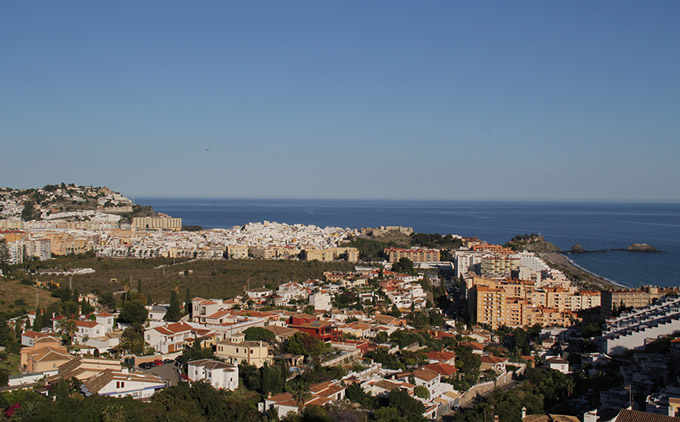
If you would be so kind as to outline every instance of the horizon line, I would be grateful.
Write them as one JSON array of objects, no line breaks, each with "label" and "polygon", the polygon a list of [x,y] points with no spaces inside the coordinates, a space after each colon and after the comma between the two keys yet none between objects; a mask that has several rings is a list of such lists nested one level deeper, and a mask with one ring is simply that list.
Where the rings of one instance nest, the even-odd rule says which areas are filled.
[{"label": "horizon line", "polygon": [[415,202],[481,202],[542,203],[599,203],[603,204],[607,203],[614,204],[680,204],[680,199],[622,199],[618,198],[608,199],[558,198],[537,199],[533,198],[517,199],[500,198],[496,199],[462,198],[455,199],[429,198],[419,198],[415,199],[401,198],[366,198],[356,197],[352,198],[334,197],[253,197],[203,196],[147,195],[131,195],[136,198],[149,199],[170,199],[203,200],[207,199],[214,200],[268,200],[301,201],[317,200],[324,201],[366,201],[385,202],[392,201]]}]

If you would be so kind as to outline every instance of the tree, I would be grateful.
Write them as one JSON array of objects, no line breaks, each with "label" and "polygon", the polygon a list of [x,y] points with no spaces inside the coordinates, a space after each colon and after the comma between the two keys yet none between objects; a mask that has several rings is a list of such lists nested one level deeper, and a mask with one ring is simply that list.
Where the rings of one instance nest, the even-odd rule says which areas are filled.
[{"label": "tree", "polygon": [[164,319],[167,321],[175,322],[179,320],[181,315],[180,309],[180,305],[178,296],[175,290],[171,290],[170,306],[166,314]]},{"label": "tree", "polygon": [[42,320],[41,311],[39,307],[37,307],[35,313],[35,315],[34,322],[32,327],[33,331],[39,332],[42,328]]},{"label": "tree", "polygon": [[250,327],[244,331],[246,341],[265,341],[270,342],[274,341],[275,337],[272,331],[266,329],[261,327]]},{"label": "tree", "polygon": [[404,257],[405,258],[400,258],[400,260],[392,265],[392,270],[396,272],[410,274],[414,272],[414,266],[413,262],[409,259]]},{"label": "tree", "polygon": [[390,392],[389,406],[398,409],[402,414],[408,418],[411,416],[422,416],[422,414],[425,410],[425,406],[419,401],[412,398],[404,389],[397,389]]},{"label": "tree", "polygon": [[430,395],[428,389],[425,387],[421,385],[414,387],[414,395],[420,398],[424,399],[428,399]]},{"label": "tree", "polygon": [[146,320],[148,316],[148,311],[141,302],[137,301],[128,301],[123,307],[118,317],[118,322],[134,324],[143,324]]},{"label": "tree", "polygon": [[38,220],[40,219],[40,215],[39,211],[35,209],[35,202],[32,200],[28,200],[25,204],[23,209],[21,213],[21,216],[24,221]]},{"label": "tree", "polygon": [[6,240],[3,238],[4,239],[0,239],[0,265],[9,265],[10,261],[10,256],[9,251]]},{"label": "tree", "polygon": [[73,337],[76,329],[76,325],[74,320],[68,318],[64,318],[59,321],[57,325],[57,329],[62,332],[62,335],[66,343],[70,345],[72,342]]},{"label": "tree", "polygon": [[311,356],[317,356],[329,352],[329,346],[316,338],[306,333],[300,332],[296,333],[287,340],[286,346],[287,352],[298,355],[302,355],[306,357]]},{"label": "tree", "polygon": [[185,297],[185,307],[184,309],[186,314],[190,315],[190,317],[193,317],[192,312],[192,296],[189,288],[186,288]]}]

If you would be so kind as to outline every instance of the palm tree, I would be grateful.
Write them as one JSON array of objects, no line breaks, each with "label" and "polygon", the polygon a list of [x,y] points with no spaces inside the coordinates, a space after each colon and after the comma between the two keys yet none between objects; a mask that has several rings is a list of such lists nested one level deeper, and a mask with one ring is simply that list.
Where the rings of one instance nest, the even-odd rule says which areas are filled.
[{"label": "palm tree", "polygon": [[57,328],[64,334],[68,334],[68,344],[70,345],[72,341],[73,335],[76,329],[76,325],[74,320],[65,318],[58,321]]},{"label": "palm tree", "polygon": [[298,409],[298,413],[301,413],[305,406],[305,402],[311,397],[311,393],[305,389],[303,385],[298,385],[291,393],[292,398]]}]

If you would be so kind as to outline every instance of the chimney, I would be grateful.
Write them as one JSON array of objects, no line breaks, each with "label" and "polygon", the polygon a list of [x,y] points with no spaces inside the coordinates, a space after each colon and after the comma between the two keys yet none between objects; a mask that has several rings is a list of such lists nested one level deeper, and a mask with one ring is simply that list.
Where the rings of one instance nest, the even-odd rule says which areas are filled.
[{"label": "chimney", "polygon": [[129,373],[129,369],[126,367],[124,368],[122,368],[121,371],[123,374],[127,374]]},{"label": "chimney", "polygon": [[521,417],[522,419],[526,418],[527,414],[526,411],[527,411],[526,407],[523,406],[521,410]]},{"label": "chimney", "polygon": [[597,422],[598,417],[597,414],[597,409],[586,412],[584,415],[584,419],[583,417],[584,422]]}]

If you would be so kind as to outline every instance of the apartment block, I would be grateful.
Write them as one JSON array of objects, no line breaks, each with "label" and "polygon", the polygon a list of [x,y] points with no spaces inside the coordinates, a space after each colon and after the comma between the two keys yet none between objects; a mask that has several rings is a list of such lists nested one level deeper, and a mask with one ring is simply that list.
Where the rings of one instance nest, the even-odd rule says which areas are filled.
[{"label": "apartment block", "polygon": [[159,230],[157,229],[180,231],[182,228],[182,218],[164,217],[133,217],[132,227],[137,230]]},{"label": "apartment block", "polygon": [[440,249],[412,248],[408,249],[398,248],[388,248],[383,251],[389,258],[389,262],[393,263],[397,262],[402,258],[407,258],[414,262],[435,262],[440,261]]}]

